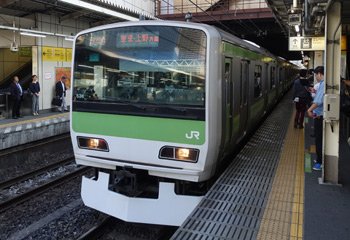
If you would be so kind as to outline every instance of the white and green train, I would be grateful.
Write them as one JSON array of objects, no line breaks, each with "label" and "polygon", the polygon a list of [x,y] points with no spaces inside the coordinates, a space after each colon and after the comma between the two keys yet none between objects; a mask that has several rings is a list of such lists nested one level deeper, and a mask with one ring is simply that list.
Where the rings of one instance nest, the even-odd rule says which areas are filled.
[{"label": "white and green train", "polygon": [[289,87],[295,75],[295,67],[286,61],[276,57],[264,50],[211,26],[186,22],[160,21],[140,21],[119,23],[94,28],[81,32],[76,37],[73,52],[71,131],[75,157],[78,164],[96,167],[96,176],[92,178],[82,177],[82,199],[86,205],[126,221],[171,225],[180,225],[201,200],[223,160],[233,152],[238,144],[258,123]]}]

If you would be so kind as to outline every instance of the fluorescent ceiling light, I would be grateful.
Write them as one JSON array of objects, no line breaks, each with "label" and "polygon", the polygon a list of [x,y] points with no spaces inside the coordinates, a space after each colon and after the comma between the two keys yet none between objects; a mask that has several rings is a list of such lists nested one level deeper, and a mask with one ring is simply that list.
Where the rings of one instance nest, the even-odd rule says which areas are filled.
[{"label": "fluorescent ceiling light", "polygon": [[44,35],[36,33],[22,32],[20,32],[21,35],[30,36],[36,37],[40,37],[43,38],[47,36],[45,35]]},{"label": "fluorescent ceiling light", "polygon": [[139,19],[125,14],[121,13],[96,5],[92,4],[79,0],[59,0],[59,1],[74,5],[88,9],[102,13],[120,18],[125,20],[134,21],[138,21]]},{"label": "fluorescent ceiling light", "polygon": [[298,34],[300,32],[300,28],[299,25],[294,25],[295,29],[295,30]]},{"label": "fluorescent ceiling light", "polygon": [[68,41],[74,41],[74,37],[65,37],[65,40]]},{"label": "fluorescent ceiling light", "polygon": [[70,35],[49,32],[41,31],[30,29],[16,27],[12,27],[8,26],[0,25],[0,29],[17,31],[22,35],[38,37],[54,36],[57,37],[64,37],[66,41],[67,40],[70,41],[74,41],[74,36]]}]

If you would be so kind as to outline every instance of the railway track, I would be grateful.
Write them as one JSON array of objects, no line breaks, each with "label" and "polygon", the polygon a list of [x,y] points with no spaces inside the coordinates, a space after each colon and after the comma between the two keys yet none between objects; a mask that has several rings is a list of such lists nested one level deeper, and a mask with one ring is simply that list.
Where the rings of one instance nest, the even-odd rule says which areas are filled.
[{"label": "railway track", "polygon": [[17,183],[23,182],[29,179],[33,178],[37,176],[45,173],[52,170],[56,169],[60,167],[74,162],[74,157],[70,157],[70,158],[65,159],[51,164],[38,169],[24,174],[20,176],[4,181],[0,183],[0,190],[2,190],[8,188]]},{"label": "railway track", "polygon": [[0,212],[2,212],[18,204],[30,199],[35,196],[40,194],[52,188],[54,188],[63,184],[69,180],[70,180],[90,170],[90,167],[82,167],[72,172],[67,174],[63,176],[44,184],[37,187],[29,190],[10,199],[4,201],[0,203]]},{"label": "railway track", "polygon": [[81,235],[77,240],[82,240],[99,239],[102,235],[106,234],[105,229],[115,220],[111,217],[107,217],[100,223],[92,228],[88,231]]}]

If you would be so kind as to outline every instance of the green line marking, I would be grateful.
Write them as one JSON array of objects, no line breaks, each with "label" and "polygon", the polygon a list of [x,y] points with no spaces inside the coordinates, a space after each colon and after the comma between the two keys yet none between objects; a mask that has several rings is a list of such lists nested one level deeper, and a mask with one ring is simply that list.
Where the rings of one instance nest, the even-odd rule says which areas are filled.
[{"label": "green line marking", "polygon": [[305,162],[304,164],[305,172],[310,173],[312,172],[311,167],[311,154],[307,152],[305,152]]}]

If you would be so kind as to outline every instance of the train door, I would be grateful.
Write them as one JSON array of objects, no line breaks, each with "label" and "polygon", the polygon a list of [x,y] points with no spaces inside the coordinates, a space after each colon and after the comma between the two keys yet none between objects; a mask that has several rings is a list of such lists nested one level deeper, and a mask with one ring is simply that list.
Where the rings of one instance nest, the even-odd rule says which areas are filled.
[{"label": "train door", "polygon": [[225,104],[224,104],[226,116],[225,117],[225,124],[226,128],[225,137],[225,147],[230,142],[230,138],[232,135],[233,125],[233,92],[232,71],[232,58],[226,57],[225,58],[224,72],[225,94]]},{"label": "train door", "polygon": [[265,115],[267,108],[268,110],[268,97],[269,81],[269,64],[267,63],[265,63],[265,69],[263,75],[264,76],[263,79],[264,79],[263,82],[263,87],[264,103],[264,113]]},{"label": "train door", "polygon": [[249,61],[241,61],[240,76],[240,94],[241,92],[240,99],[240,129],[239,134],[242,138],[246,133],[246,131],[248,120],[248,97],[249,91],[248,93],[249,87]]}]

